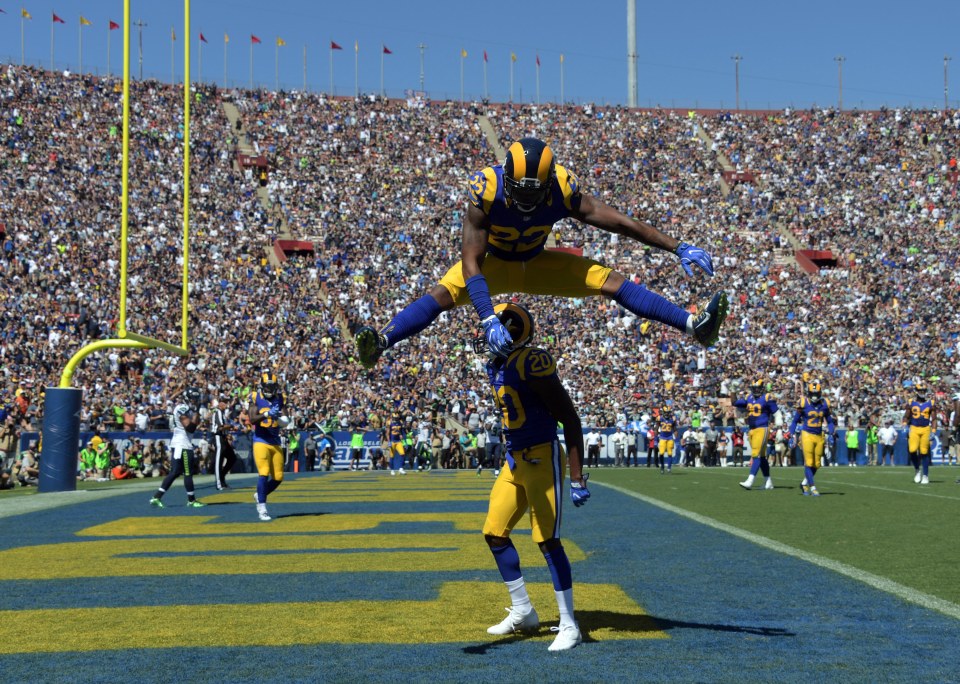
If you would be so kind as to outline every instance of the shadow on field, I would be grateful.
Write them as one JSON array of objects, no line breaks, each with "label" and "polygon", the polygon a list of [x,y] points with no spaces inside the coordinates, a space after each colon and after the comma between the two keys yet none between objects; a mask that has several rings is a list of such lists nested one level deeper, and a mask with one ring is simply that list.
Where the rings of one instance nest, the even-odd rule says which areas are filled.
[{"label": "shadow on field", "polygon": [[[745,625],[715,624],[680,621],[652,616],[644,616],[628,615],[603,611],[577,611],[577,617],[582,629],[588,631],[592,626],[618,629],[631,632],[642,631],[664,631],[672,629],[698,629],[729,633],[738,633],[774,637],[793,637],[797,634],[781,628],[757,627]],[[585,635],[584,641],[588,640]]]},{"label": "shadow on field", "polygon": [[492,642],[468,646],[462,649],[463,653],[474,655],[485,655],[492,650],[502,646],[517,642],[540,635],[541,630],[523,633],[517,633]]}]

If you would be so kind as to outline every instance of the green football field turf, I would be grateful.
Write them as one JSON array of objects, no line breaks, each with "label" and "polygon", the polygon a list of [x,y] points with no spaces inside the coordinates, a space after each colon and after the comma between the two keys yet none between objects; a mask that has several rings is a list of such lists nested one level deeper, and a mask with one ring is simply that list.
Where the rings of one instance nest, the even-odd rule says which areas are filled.
[{"label": "green football field turf", "polygon": [[956,545],[960,467],[932,467],[929,486],[915,484],[911,467],[839,467],[821,468],[814,479],[822,496],[815,498],[803,496],[799,487],[804,472],[800,467],[772,468],[775,490],[762,490],[764,479],[759,473],[750,492],[737,485],[747,476],[747,468],[675,468],[671,474],[662,475],[654,468],[601,468],[590,471],[593,483],[613,485],[652,500],[752,533],[802,551],[845,564],[960,605],[960,546]]}]

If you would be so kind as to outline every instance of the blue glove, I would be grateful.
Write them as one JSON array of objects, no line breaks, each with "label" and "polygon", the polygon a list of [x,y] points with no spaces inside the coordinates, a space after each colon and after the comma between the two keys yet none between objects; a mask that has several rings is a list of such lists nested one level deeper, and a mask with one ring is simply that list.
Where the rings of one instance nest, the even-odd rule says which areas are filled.
[{"label": "blue glove", "polygon": [[691,264],[695,264],[705,271],[710,276],[714,276],[714,270],[711,255],[704,250],[693,246],[682,241],[675,250],[675,254],[680,257],[681,265],[688,276],[692,276],[692,271]]},{"label": "blue glove", "polygon": [[505,359],[512,349],[513,339],[507,330],[495,315],[491,315],[482,321],[486,341],[491,352]]},{"label": "blue glove", "polygon": [[590,493],[587,487],[587,482],[589,478],[589,474],[583,474],[582,483],[579,483],[571,481],[570,492],[572,501],[575,507],[579,507],[585,504],[590,497]]},{"label": "blue glove", "polygon": [[272,406],[268,412],[268,416],[273,419],[276,419],[280,417],[281,413],[280,409],[276,406]]}]

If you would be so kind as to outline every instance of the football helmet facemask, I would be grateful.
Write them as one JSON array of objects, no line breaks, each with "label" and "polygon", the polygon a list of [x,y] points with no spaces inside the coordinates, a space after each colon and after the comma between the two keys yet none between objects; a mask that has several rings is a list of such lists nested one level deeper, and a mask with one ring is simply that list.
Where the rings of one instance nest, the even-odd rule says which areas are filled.
[{"label": "football helmet facemask", "polygon": [[190,406],[195,409],[199,407],[201,398],[201,393],[199,388],[190,386],[184,390],[184,401]]},{"label": "football helmet facemask", "polygon": [[[512,302],[498,303],[494,308],[494,313],[510,334],[513,340],[512,351],[530,345],[534,332],[534,320],[531,313],[524,307]],[[473,348],[475,353],[481,354],[490,352],[485,337],[481,329],[479,336],[473,340]]]},{"label": "football helmet facemask", "polygon": [[273,400],[277,395],[279,391],[279,384],[278,379],[275,373],[267,371],[264,371],[260,377],[260,390],[263,397],[268,400]]},{"label": "football helmet facemask", "polygon": [[527,137],[515,142],[509,147],[503,165],[503,189],[505,197],[521,212],[529,213],[535,210],[546,201],[549,195],[555,175],[555,162],[552,150],[542,140]]},{"label": "football helmet facemask", "polygon": [[916,398],[921,401],[925,400],[927,392],[927,388],[926,383],[920,381],[915,384],[915,390]]},{"label": "football helmet facemask", "polygon": [[757,378],[751,385],[751,390],[754,396],[759,396],[763,394],[765,386],[765,381],[761,378]]},{"label": "football helmet facemask", "polygon": [[820,400],[822,395],[822,390],[821,385],[819,381],[813,380],[807,386],[807,394],[811,401],[816,402]]}]

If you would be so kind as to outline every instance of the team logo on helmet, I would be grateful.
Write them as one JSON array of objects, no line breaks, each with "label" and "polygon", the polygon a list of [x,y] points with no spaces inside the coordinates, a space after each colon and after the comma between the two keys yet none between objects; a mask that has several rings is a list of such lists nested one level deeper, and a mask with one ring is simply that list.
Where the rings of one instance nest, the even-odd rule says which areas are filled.
[{"label": "team logo on helmet", "polygon": [[[512,349],[518,349],[530,345],[534,332],[534,320],[531,314],[524,306],[511,302],[497,304],[494,308],[494,313],[510,334],[513,341]],[[485,338],[482,333],[472,342],[476,353],[485,353],[487,349]]]},{"label": "team logo on helmet", "polygon": [[927,390],[927,386],[925,382],[920,381],[915,384],[915,393],[918,398],[922,399],[926,396]]},{"label": "team logo on helmet", "polygon": [[524,138],[513,143],[508,149],[503,165],[503,184],[505,197],[522,212],[528,213],[533,211],[547,200],[555,175],[555,160],[552,150],[541,140],[534,138]]},{"label": "team logo on helmet", "polygon": [[759,395],[764,392],[765,385],[765,381],[761,378],[757,378],[751,385],[751,389],[754,395]]},{"label": "team logo on helmet", "polygon": [[820,399],[822,394],[822,390],[820,382],[816,380],[812,380],[807,386],[807,393],[811,400],[816,401]]},{"label": "team logo on helmet", "polygon": [[276,397],[279,391],[279,382],[276,374],[268,371],[263,371],[260,377],[260,387],[261,393],[266,399],[271,400]]}]

